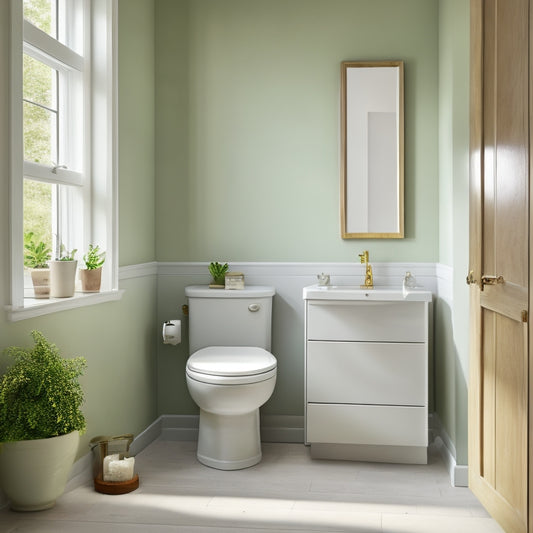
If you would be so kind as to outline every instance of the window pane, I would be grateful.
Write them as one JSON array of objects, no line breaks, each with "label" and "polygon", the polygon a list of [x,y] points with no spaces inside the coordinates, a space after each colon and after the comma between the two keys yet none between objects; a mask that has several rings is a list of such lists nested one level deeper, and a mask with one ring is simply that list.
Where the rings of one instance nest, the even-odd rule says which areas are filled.
[{"label": "window pane", "polygon": [[58,71],[26,54],[23,55],[23,98],[30,101],[57,111],[57,85]]},{"label": "window pane", "polygon": [[52,37],[57,38],[57,9],[56,0],[24,0],[23,5],[23,12],[24,18],[43,31]]},{"label": "window pane", "polygon": [[53,245],[52,230],[52,216],[54,189],[57,185],[24,179],[23,201],[24,203],[24,216],[23,227],[24,233],[33,232],[35,241],[38,242],[43,241],[51,250]]},{"label": "window pane", "polygon": [[23,15],[26,20],[50,36],[81,55],[83,55],[84,24],[84,13],[83,0],[23,0]]},{"label": "window pane", "polygon": [[28,102],[24,102],[23,132],[24,134],[24,160],[51,166],[57,164],[57,113]]}]

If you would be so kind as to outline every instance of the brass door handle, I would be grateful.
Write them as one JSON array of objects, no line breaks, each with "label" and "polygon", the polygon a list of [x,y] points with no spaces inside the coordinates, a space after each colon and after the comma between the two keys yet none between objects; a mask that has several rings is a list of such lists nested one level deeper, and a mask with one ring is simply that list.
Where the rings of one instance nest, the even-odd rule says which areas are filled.
[{"label": "brass door handle", "polygon": [[474,271],[472,270],[471,269],[466,278],[466,281],[467,285],[474,284],[476,282],[474,278]]},{"label": "brass door handle", "polygon": [[504,276],[497,276],[485,275],[481,277],[481,284],[483,288],[486,285],[492,285],[503,284],[505,281],[503,277]]}]

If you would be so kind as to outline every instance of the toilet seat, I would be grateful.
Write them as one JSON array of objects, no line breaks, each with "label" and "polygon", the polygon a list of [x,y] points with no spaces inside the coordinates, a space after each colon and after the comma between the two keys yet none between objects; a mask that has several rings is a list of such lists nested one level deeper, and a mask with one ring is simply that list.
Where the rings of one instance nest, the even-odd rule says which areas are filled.
[{"label": "toilet seat", "polygon": [[245,346],[210,346],[197,351],[188,358],[186,369],[187,375],[191,378],[205,383],[235,385],[253,383],[263,381],[276,375],[277,360],[271,353],[261,348]]}]

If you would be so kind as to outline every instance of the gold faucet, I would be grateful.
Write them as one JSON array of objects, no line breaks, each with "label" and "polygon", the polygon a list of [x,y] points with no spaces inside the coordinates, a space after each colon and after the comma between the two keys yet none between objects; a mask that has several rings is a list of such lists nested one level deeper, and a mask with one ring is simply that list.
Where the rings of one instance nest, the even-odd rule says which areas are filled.
[{"label": "gold faucet", "polygon": [[359,286],[364,289],[374,289],[373,278],[372,268],[369,262],[369,254],[366,249],[362,254],[359,254],[360,262],[365,265],[365,276],[364,285]]}]

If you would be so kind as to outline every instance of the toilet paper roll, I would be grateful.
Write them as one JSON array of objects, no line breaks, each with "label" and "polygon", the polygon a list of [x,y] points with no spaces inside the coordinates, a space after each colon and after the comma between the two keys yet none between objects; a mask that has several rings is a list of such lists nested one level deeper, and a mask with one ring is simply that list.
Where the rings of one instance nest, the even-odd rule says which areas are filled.
[{"label": "toilet paper roll", "polygon": [[171,319],[173,320],[166,321],[163,325],[162,333],[163,339],[164,344],[178,345],[181,341],[181,321],[177,319]]}]

